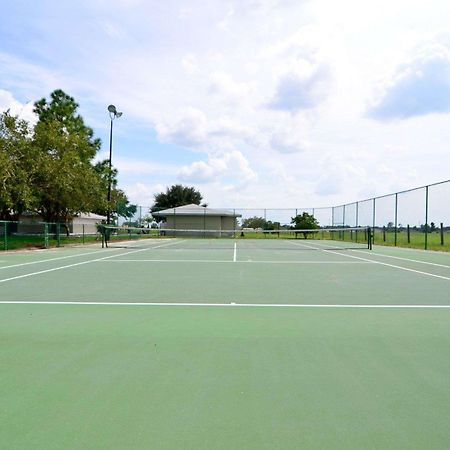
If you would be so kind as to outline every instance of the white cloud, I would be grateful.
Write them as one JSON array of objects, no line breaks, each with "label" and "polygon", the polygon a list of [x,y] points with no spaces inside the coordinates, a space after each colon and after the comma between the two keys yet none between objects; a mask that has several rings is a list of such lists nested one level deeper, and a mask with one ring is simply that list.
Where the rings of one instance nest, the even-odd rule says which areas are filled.
[{"label": "white cloud", "polygon": [[379,120],[402,119],[434,113],[442,113],[450,111],[450,40],[448,35],[441,35],[435,40],[415,49],[414,53],[409,61],[398,66],[391,78],[384,81],[384,85],[368,112],[369,116]]},{"label": "white cloud", "polygon": [[209,157],[207,161],[197,161],[188,166],[182,167],[179,172],[179,177],[182,181],[203,183],[217,181],[223,178],[231,179],[239,184],[257,180],[257,174],[252,170],[248,161],[240,151],[233,151],[217,157]]},{"label": "white cloud", "polygon": [[309,141],[309,123],[303,117],[296,117],[289,120],[287,118],[281,125],[275,127],[270,137],[269,142],[271,148],[276,151],[284,154],[299,153],[308,150],[311,145]]},{"label": "white cloud", "polygon": [[12,115],[18,116],[22,119],[27,121],[33,125],[37,120],[37,118],[33,111],[34,107],[33,102],[29,102],[24,104],[17,101],[9,91],[4,90],[0,89],[0,112],[3,112],[9,110]]},{"label": "white cloud", "polygon": [[181,63],[182,66],[185,72],[190,75],[194,74],[199,71],[198,64],[198,59],[195,54],[189,53],[182,58]]},{"label": "white cloud", "polygon": [[234,103],[243,100],[243,97],[247,96],[250,90],[248,85],[244,83],[240,83],[235,81],[229,74],[222,72],[215,72],[211,74],[210,79],[211,80],[209,90],[211,93],[220,97],[225,101]]},{"label": "white cloud", "polygon": [[270,103],[270,107],[274,109],[296,112],[305,109],[314,108],[324,100],[327,96],[330,79],[330,72],[328,67],[324,65],[313,65],[307,61],[300,61],[298,64],[298,69],[287,72],[280,77],[274,97]]},{"label": "white cloud", "polygon": [[140,205],[145,209],[142,212],[143,216],[149,212],[143,207],[149,207],[153,204],[154,200],[154,195],[160,192],[165,191],[166,187],[162,184],[149,184],[138,182],[139,183],[129,184],[125,186],[127,195],[130,203]]},{"label": "white cloud", "polygon": [[156,130],[160,139],[164,142],[170,142],[187,147],[196,147],[199,145],[204,143],[207,135],[207,125],[208,125],[206,116],[201,110],[191,107],[185,109],[181,114],[181,115],[171,122],[167,120],[156,124]]},{"label": "white cloud", "polygon": [[156,163],[152,161],[148,161],[128,158],[120,157],[114,157],[113,164],[118,169],[120,173],[127,174],[132,174],[136,176],[140,175],[169,174],[173,175],[176,171],[176,167],[166,164]]}]

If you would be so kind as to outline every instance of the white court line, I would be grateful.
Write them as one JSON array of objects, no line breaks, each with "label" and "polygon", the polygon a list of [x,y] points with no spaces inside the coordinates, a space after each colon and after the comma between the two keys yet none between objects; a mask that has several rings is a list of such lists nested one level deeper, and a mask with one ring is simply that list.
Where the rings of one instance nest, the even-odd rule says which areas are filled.
[{"label": "white court line", "polygon": [[[374,251],[374,252],[370,253],[371,255],[383,257],[387,258],[391,258],[401,260],[417,263],[439,267],[448,268],[450,269],[450,265],[435,263],[408,258],[382,254],[383,253],[378,253]],[[326,245],[320,242],[314,242],[313,245],[316,245],[320,247],[325,247]],[[348,249],[351,251],[358,251],[360,250]],[[411,249],[406,249],[409,250],[413,250]],[[338,251],[340,250],[335,250]]]},{"label": "white court line", "polygon": [[[103,248],[102,250],[94,251],[86,253],[83,253],[53,258],[23,263],[20,263],[2,267],[0,267],[0,270],[5,269],[24,266],[29,265],[44,263],[51,261],[59,260],[77,257],[79,256],[83,256],[90,255],[103,252],[104,254],[105,250]],[[117,250],[119,249],[115,249],[113,250]]]},{"label": "white court line", "polygon": [[[111,255],[101,258],[97,258],[92,260],[84,261],[64,266],[61,266],[54,268],[44,270],[30,273],[8,278],[0,280],[0,284],[6,282],[29,277],[42,274],[78,266],[101,261],[108,259],[113,258],[124,255],[140,252],[149,250],[147,249],[149,248],[143,249],[134,250],[120,254]],[[181,243],[181,241],[173,242],[166,245]],[[164,246],[164,243],[163,245],[152,247],[153,248],[158,248]]]},{"label": "white court line", "polygon": [[119,259],[115,260],[107,260],[101,262],[115,263],[130,262],[143,263],[141,262],[176,263],[228,263],[249,264],[371,264],[367,261],[320,261],[303,261],[305,260],[297,261],[269,261],[263,260],[259,261],[251,260],[234,261],[226,260],[206,260],[184,259],[177,259],[173,260],[163,259]]},{"label": "white court line", "polygon": [[193,303],[173,302],[169,303],[157,302],[148,303],[144,302],[102,302],[70,301],[0,301],[0,304],[12,304],[17,305],[21,304],[28,305],[32,304],[41,305],[72,305],[95,306],[121,306],[172,307],[176,306],[187,307],[215,307],[238,308],[327,308],[331,309],[335,308],[358,309],[445,309],[449,309],[450,305],[427,305],[421,304],[417,305],[411,304],[407,304],[403,305],[399,304],[390,305],[376,304],[289,304],[233,303]]},{"label": "white court line", "polygon": [[[123,248],[115,247],[111,247],[111,248],[93,251],[86,253],[75,254],[52,258],[35,261],[10,265],[2,267],[0,267],[0,270],[30,265],[37,264],[45,263],[49,261],[53,261],[60,260],[77,257],[90,255],[98,253],[103,253],[106,251],[112,251],[123,250]],[[149,246],[145,249],[149,249],[154,248]],[[8,262],[6,261],[0,261],[1,262]]]},{"label": "white court line", "polygon": [[[320,248],[320,244],[315,244],[319,246],[318,249],[324,252],[355,259],[385,266],[395,268],[401,270],[415,273],[436,278],[442,279],[450,281],[450,277],[447,277],[430,273],[404,267],[386,263],[379,261],[355,256],[343,253],[339,253],[339,250],[328,250]],[[295,242],[291,244],[296,245]],[[316,247],[310,247],[313,248],[318,248]],[[302,244],[305,245],[307,244]]]},{"label": "white court line", "polygon": [[388,255],[377,253],[374,252],[373,255],[382,256],[380,257],[390,258],[407,261],[423,264],[428,265],[446,268],[450,269],[450,265],[447,265],[418,260],[407,258]]},{"label": "white court line", "polygon": [[234,262],[236,262],[237,254],[237,244],[235,240],[234,245],[233,261]]}]

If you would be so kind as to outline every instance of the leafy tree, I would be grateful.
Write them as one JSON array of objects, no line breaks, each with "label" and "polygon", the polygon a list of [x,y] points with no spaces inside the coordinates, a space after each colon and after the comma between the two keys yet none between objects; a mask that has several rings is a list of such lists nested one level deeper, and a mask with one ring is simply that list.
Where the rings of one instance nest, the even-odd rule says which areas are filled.
[{"label": "leafy tree", "polygon": [[0,219],[6,220],[17,219],[19,214],[27,210],[33,209],[36,203],[36,193],[34,187],[34,180],[37,174],[35,161],[37,157],[31,144],[31,130],[26,122],[10,115],[8,111],[0,115]]},{"label": "leafy tree", "polygon": [[[113,167],[110,172],[109,165],[109,160],[104,160],[96,163],[94,168],[101,180],[102,186],[102,191],[104,194],[103,201],[95,212],[99,214],[106,215],[109,207],[109,209],[113,216],[119,216],[128,219],[132,218],[135,214],[137,210],[137,205],[130,204],[125,192],[118,188],[118,179],[117,181],[118,170]],[[111,203],[108,205],[106,193],[107,193],[109,181],[109,175],[111,172]]]},{"label": "leafy tree", "polygon": [[123,217],[127,219],[130,219],[135,216],[135,215],[137,211],[137,205],[131,204],[129,202],[125,194],[121,191],[123,194],[123,198],[119,200],[116,204],[116,209],[115,211],[118,216]]},{"label": "leafy tree", "polygon": [[200,204],[203,198],[200,192],[193,187],[189,187],[177,184],[167,188],[165,192],[161,192],[154,195],[154,203],[151,208],[151,212],[191,204],[201,205]]},{"label": "leafy tree", "polygon": [[[303,213],[291,218],[291,224],[294,225],[293,229],[308,230],[313,230],[319,228],[319,224],[316,218],[312,215],[304,211]],[[308,232],[304,230],[303,234],[305,239],[307,239]]]},{"label": "leafy tree", "polygon": [[[66,222],[77,213],[88,212],[104,213],[111,210],[124,217],[131,218],[136,212],[136,205],[130,205],[124,192],[117,188],[117,170],[109,168],[108,160],[93,165],[93,160],[101,145],[100,140],[95,138],[92,129],[85,125],[83,118],[77,113],[78,105],[74,99],[61,90],[55,90],[48,100],[44,98],[35,103],[34,111],[38,117],[38,122],[32,129],[27,122],[12,116],[7,112],[0,115],[0,219],[15,219],[24,211],[32,211],[40,214],[46,222]],[[107,202],[108,183],[111,177],[112,181],[111,204]]]},{"label": "leafy tree", "polygon": [[267,221],[265,218],[255,216],[243,220],[242,223],[242,227],[245,228],[253,228],[255,229],[260,228],[264,230],[271,230],[280,229],[280,223],[278,222]]},{"label": "leafy tree", "polygon": [[267,230],[278,230],[282,227],[281,226],[280,222],[278,222],[266,221],[265,226],[264,224],[264,229]]},{"label": "leafy tree", "polygon": [[84,125],[83,119],[77,113],[78,104],[70,97],[62,91],[58,90],[51,94],[51,101],[41,100],[35,103],[35,112],[38,116],[38,122],[34,128],[33,145],[38,156],[37,160],[38,176],[35,180],[38,194],[38,205],[36,209],[47,222],[66,221],[77,213],[94,211],[105,202],[105,195],[102,180],[92,164],[92,160],[100,146],[100,140],[94,139],[92,129]]},{"label": "leafy tree", "polygon": [[52,124],[61,134],[71,135],[72,134],[79,136],[85,143],[83,147],[79,152],[79,158],[86,160],[92,160],[101,146],[101,139],[94,139],[94,134],[92,129],[84,124],[84,120],[77,112],[79,105],[75,102],[74,98],[59,89],[51,93],[49,102],[44,98],[34,103],[34,111],[38,116],[40,123]]},{"label": "leafy tree", "polygon": [[260,228],[265,229],[266,223],[267,223],[265,219],[261,217],[254,216],[254,217],[247,218],[242,221],[242,227],[245,228],[254,228],[252,229]]}]

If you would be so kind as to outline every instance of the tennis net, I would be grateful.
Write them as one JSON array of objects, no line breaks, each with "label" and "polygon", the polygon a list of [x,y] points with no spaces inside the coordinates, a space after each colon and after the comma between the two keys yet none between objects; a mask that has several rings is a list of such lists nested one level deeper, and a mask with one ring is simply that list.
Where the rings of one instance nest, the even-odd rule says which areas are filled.
[{"label": "tennis net", "polygon": [[[346,228],[324,228],[303,230],[299,229],[287,229],[273,230],[251,229],[218,230],[210,229],[181,229],[147,228],[102,225],[99,230],[105,247],[120,247],[124,248],[151,247],[155,246],[155,242],[162,242],[170,240],[179,240],[177,248],[186,248],[197,249],[218,247],[223,248],[225,241],[239,240],[244,246],[247,241],[249,247],[254,248],[292,250],[332,250],[355,249],[372,249],[372,230],[368,227]],[[296,246],[289,245],[296,241]]]}]

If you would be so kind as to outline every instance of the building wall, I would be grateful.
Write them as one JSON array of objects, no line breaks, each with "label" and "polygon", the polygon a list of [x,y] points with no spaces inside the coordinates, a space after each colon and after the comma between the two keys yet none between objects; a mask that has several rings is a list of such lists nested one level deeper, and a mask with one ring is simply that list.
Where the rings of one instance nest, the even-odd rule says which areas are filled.
[{"label": "building wall", "polygon": [[[97,234],[97,223],[100,223],[101,221],[97,219],[83,218],[74,218],[70,228],[71,228],[71,233],[76,234]],[[84,230],[82,229],[84,225]]]},{"label": "building wall", "polygon": [[[217,237],[223,236],[222,230],[233,230],[235,225],[235,220],[233,217],[217,216],[200,216],[177,215],[173,216],[167,216],[163,229],[184,230],[197,230],[192,232],[179,233],[167,231],[166,235],[187,236],[194,236]],[[203,231],[204,230],[215,230],[213,232]]]},{"label": "building wall", "polygon": [[221,219],[221,229],[224,230],[235,230],[236,228],[236,218],[234,217],[226,216],[222,216]]}]

